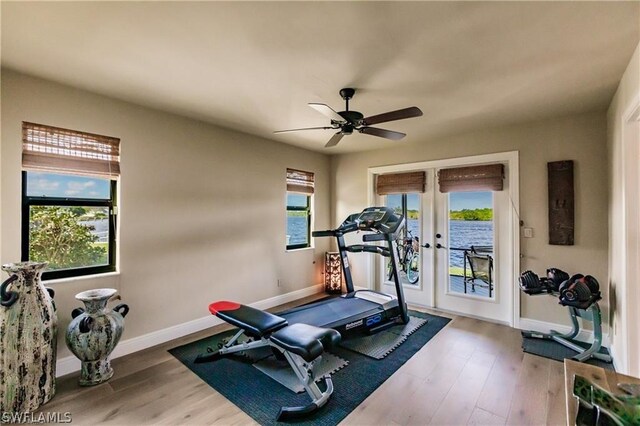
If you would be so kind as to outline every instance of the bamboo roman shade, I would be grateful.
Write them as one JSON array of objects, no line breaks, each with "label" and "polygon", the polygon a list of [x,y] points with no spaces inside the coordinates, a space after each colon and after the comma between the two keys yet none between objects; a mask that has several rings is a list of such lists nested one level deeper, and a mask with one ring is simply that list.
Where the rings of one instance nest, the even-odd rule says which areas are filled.
[{"label": "bamboo roman shade", "polygon": [[458,168],[442,169],[439,172],[439,189],[441,193],[454,192],[477,191],[499,191],[503,190],[504,165],[500,164],[487,165],[463,167]]},{"label": "bamboo roman shade", "polygon": [[120,175],[119,150],[120,139],[33,123],[23,122],[23,148],[22,163],[24,169],[42,171],[69,173],[114,178]]},{"label": "bamboo roman shade", "polygon": [[287,168],[287,191],[309,194],[314,194],[314,173],[293,169]]},{"label": "bamboo roman shade", "polygon": [[378,175],[376,182],[376,192],[378,195],[382,195],[404,193],[425,193],[426,175],[424,171],[420,171],[418,172],[388,174]]}]

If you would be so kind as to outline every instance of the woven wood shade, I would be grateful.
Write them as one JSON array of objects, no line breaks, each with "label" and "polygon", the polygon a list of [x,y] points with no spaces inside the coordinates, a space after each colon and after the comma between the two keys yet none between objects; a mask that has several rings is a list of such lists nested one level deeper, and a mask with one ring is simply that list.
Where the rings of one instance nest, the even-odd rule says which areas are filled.
[{"label": "woven wood shade", "polygon": [[314,173],[293,169],[287,168],[287,191],[308,194],[314,194]]},{"label": "woven wood shade", "polygon": [[113,178],[118,177],[120,173],[119,156],[119,148],[120,140],[115,138],[33,123],[23,122],[23,146],[22,163],[24,169],[42,171],[68,173]]},{"label": "woven wood shade", "polygon": [[444,169],[439,170],[439,190],[443,193],[454,192],[477,191],[499,191],[503,190],[504,165],[500,164],[495,164],[491,165],[486,165]]},{"label": "woven wood shade", "polygon": [[378,175],[376,182],[376,192],[378,195],[382,195],[404,193],[425,193],[426,175],[424,171],[419,172],[399,173]]}]

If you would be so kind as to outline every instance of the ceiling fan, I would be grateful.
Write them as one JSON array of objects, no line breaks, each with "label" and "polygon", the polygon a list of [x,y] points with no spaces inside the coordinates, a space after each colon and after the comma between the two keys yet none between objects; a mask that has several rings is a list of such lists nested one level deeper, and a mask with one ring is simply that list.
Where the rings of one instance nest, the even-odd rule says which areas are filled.
[{"label": "ceiling fan", "polygon": [[309,103],[308,105],[331,120],[331,126],[315,127],[276,131],[273,133],[283,133],[310,130],[338,130],[327,143],[324,147],[332,147],[338,144],[343,136],[352,134],[354,130],[361,133],[393,140],[399,140],[407,135],[403,133],[374,127],[369,127],[370,125],[399,120],[422,116],[422,111],[417,107],[411,107],[367,117],[365,117],[361,112],[349,110],[349,100],[352,99],[355,93],[355,89],[351,88],[342,88],[339,93],[346,103],[345,111],[337,112],[327,105],[319,103]]}]

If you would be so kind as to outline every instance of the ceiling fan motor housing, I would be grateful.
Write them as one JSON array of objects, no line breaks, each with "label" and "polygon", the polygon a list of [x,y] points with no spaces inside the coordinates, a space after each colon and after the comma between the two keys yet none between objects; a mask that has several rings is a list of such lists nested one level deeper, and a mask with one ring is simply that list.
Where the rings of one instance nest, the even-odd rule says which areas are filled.
[{"label": "ceiling fan motor housing", "polygon": [[361,113],[357,111],[342,111],[337,113],[344,118],[344,119],[350,123],[352,123],[356,124],[360,122],[364,117],[365,116]]},{"label": "ceiling fan motor housing", "polygon": [[351,88],[342,88],[339,93],[341,97],[345,100],[349,100],[350,99],[354,96],[355,92],[355,89]]}]

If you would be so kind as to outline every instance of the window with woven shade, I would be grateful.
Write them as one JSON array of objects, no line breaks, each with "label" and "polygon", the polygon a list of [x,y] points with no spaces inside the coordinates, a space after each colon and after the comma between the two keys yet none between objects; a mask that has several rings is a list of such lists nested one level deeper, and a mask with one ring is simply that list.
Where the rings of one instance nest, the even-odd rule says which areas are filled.
[{"label": "window with woven shade", "polygon": [[311,172],[287,168],[286,173],[287,194],[286,201],[287,218],[286,239],[286,246],[287,250],[307,248],[311,246],[312,210],[312,199],[315,187],[315,174]]},{"label": "window with woven shade", "polygon": [[[401,231],[397,242],[400,271],[399,278],[403,285],[419,285],[420,264],[419,259],[419,244],[422,195],[426,188],[426,173],[423,171],[385,174],[376,176],[375,190],[377,195],[381,195],[384,205],[392,209],[397,213],[402,215],[406,221],[406,225]],[[391,268],[388,260],[386,280],[391,280]]]},{"label": "window with woven shade", "polygon": [[23,121],[22,132],[23,199],[22,222],[22,260],[45,261],[48,265],[43,274],[43,280],[116,271],[116,205],[117,183],[120,172],[120,139],[112,137]]}]

